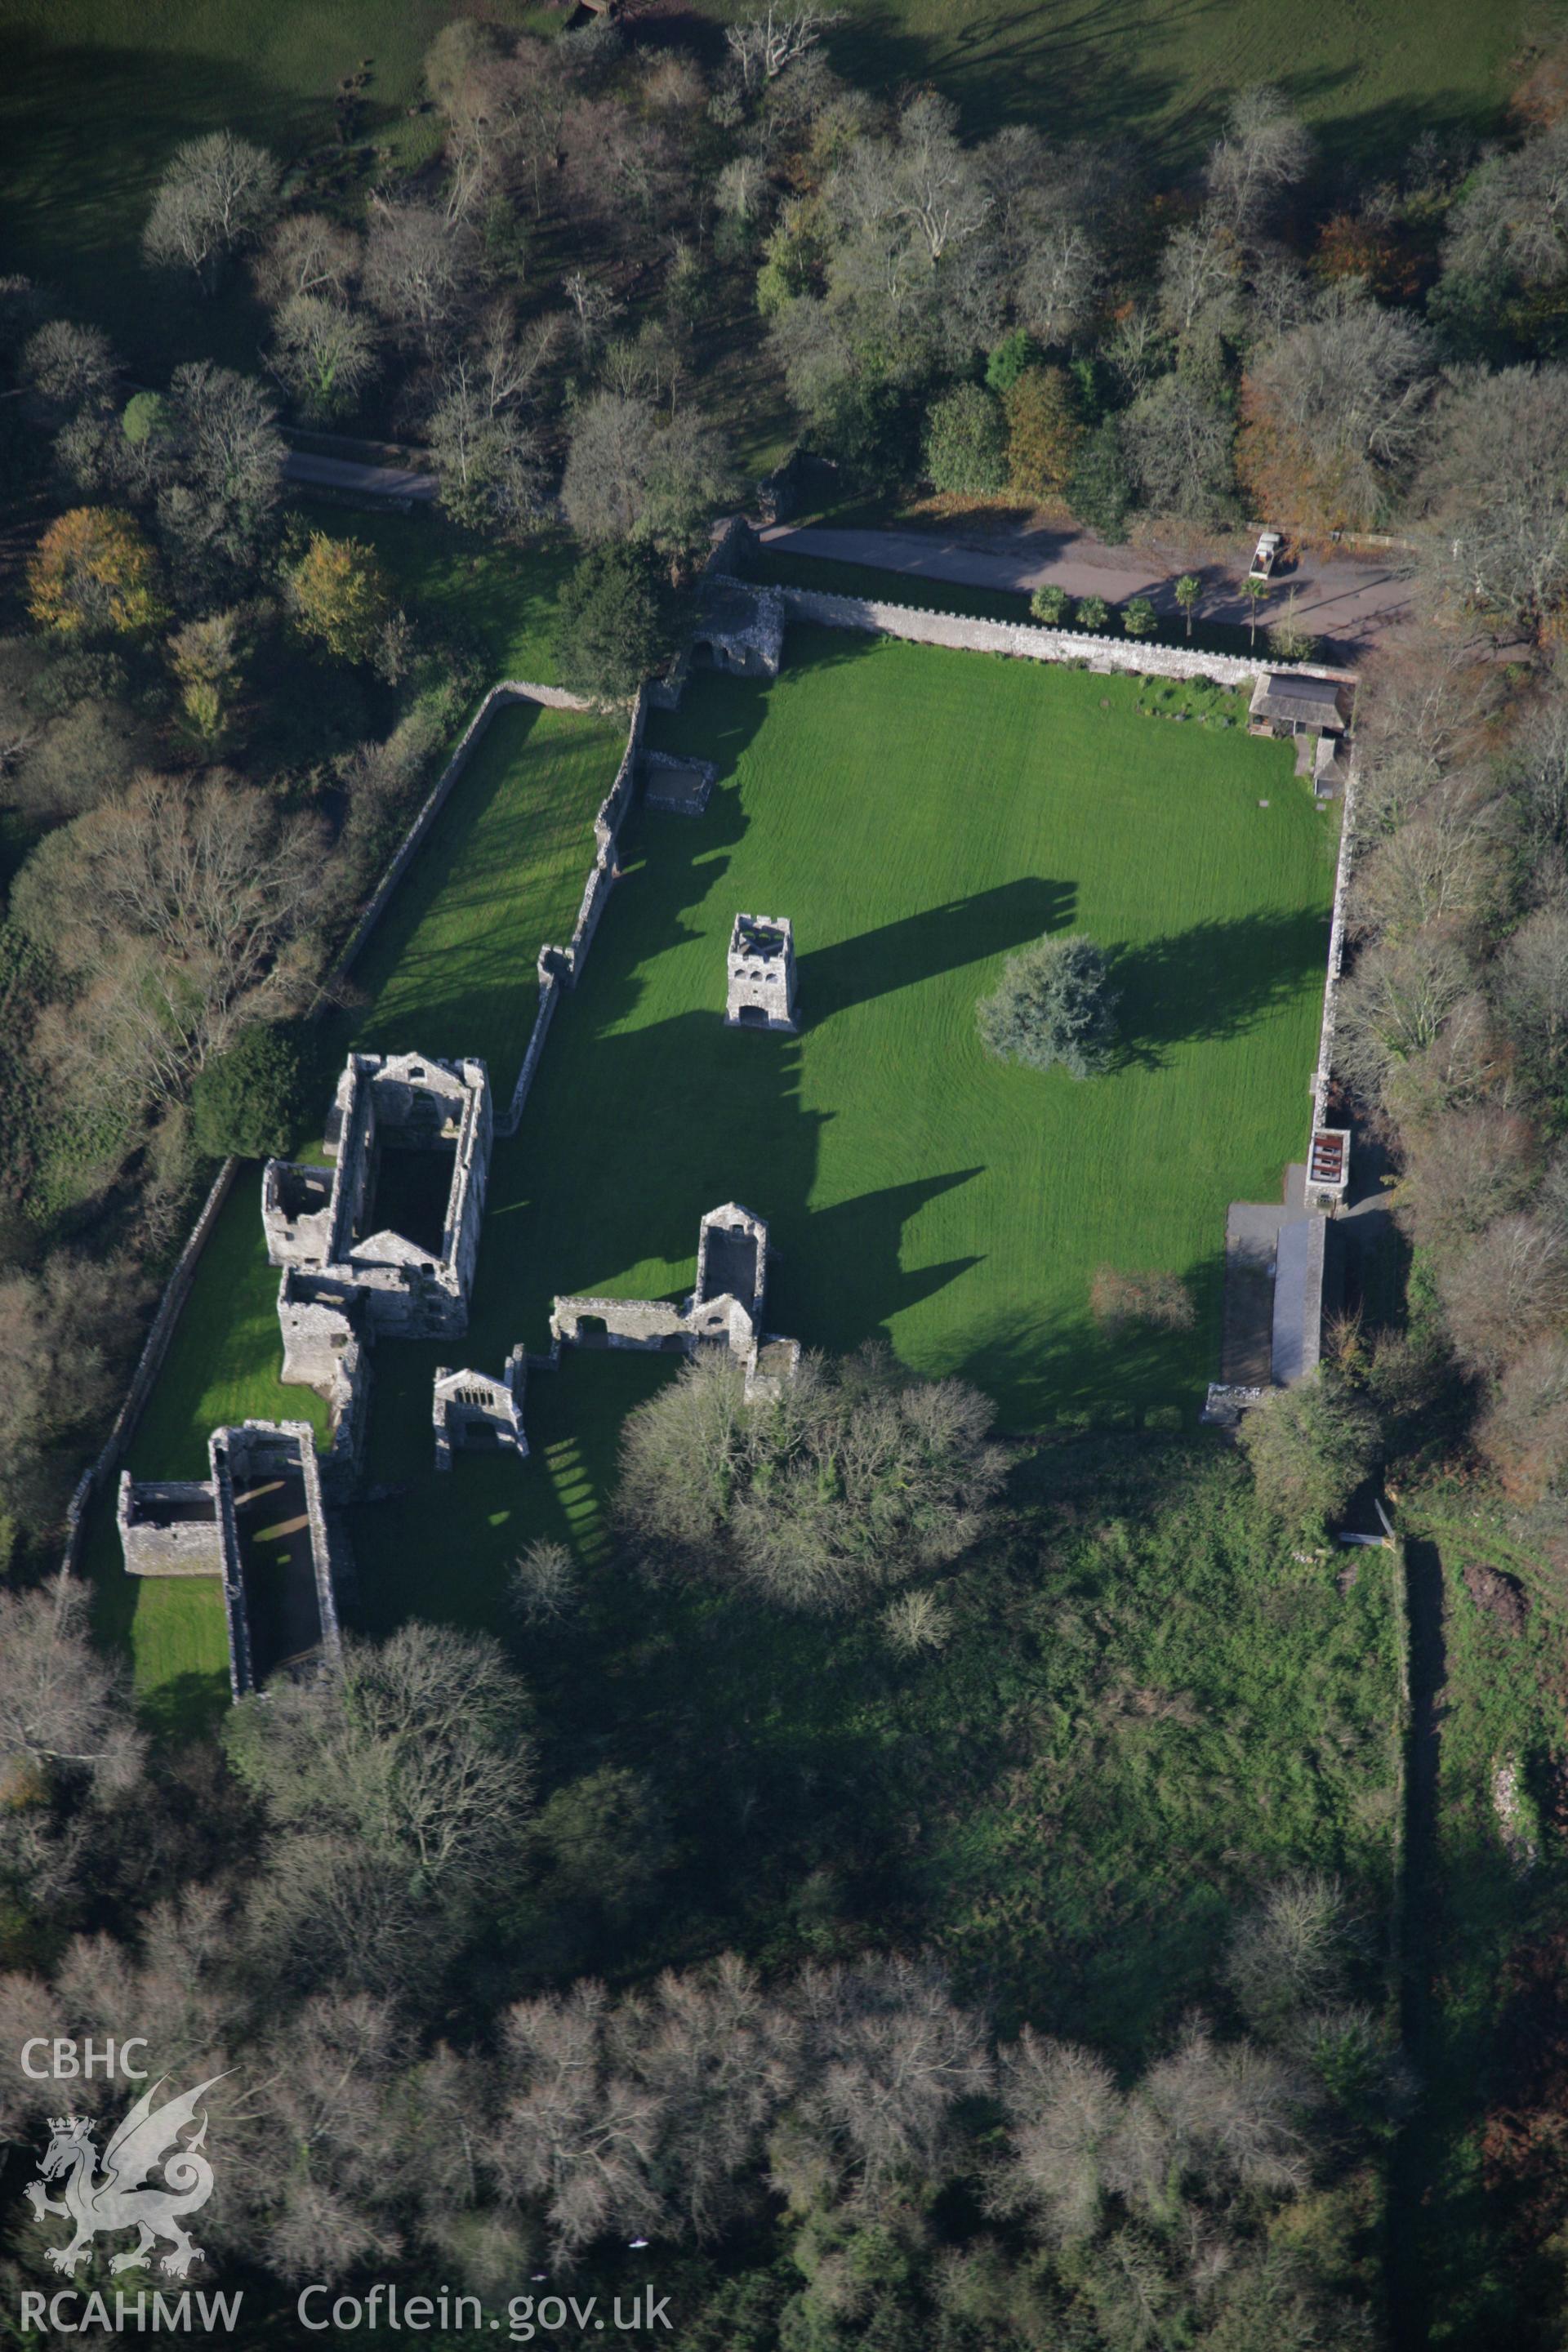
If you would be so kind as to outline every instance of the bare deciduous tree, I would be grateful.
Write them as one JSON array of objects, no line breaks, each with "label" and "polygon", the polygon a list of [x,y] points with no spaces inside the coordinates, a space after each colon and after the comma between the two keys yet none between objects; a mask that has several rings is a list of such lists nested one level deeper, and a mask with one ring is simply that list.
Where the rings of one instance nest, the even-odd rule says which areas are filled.
[{"label": "bare deciduous tree", "polygon": [[271,155],[226,129],[180,145],[160,182],[142,241],[144,256],[155,266],[189,268],[205,292],[212,289],[224,261],[258,231],[274,209],[279,173]]},{"label": "bare deciduous tree", "polygon": [[1009,2120],[1006,2150],[993,2181],[993,2195],[1000,2210],[1031,2212],[1068,2242],[1088,2237],[1100,2221],[1105,2188],[1105,2149],[1123,2113],[1123,2100],[1109,2067],[1093,2052],[1037,2034],[1026,2026],[1018,2042],[1000,2052],[1001,2097]]},{"label": "bare deciduous tree", "polygon": [[1568,489],[1561,467],[1561,452],[1568,434],[1568,368],[1513,367],[1490,375],[1476,370],[1462,373],[1436,408],[1436,445],[1416,487],[1431,525],[1423,541],[1423,565],[1439,593],[1463,612],[1497,629],[1538,628],[1561,606],[1568,591]]},{"label": "bare deciduous tree", "polygon": [[1394,1199],[1420,1243],[1440,1259],[1452,1255],[1503,1213],[1525,1205],[1539,1172],[1539,1148],[1529,1122],[1495,1107],[1446,1113],[1428,1129],[1415,1129],[1407,1139],[1407,1167]]},{"label": "bare deciduous tree", "polygon": [[363,241],[356,234],[320,213],[289,213],[275,225],[252,268],[258,296],[268,310],[278,310],[292,297],[306,296],[343,303],[351,300],[364,255]]},{"label": "bare deciduous tree", "polygon": [[725,27],[726,43],[746,91],[752,92],[773,80],[817,43],[827,29],[840,21],[842,13],[809,5],[789,5],[789,0],[763,0],[744,16]]},{"label": "bare deciduous tree", "polygon": [[5,1777],[5,1802],[25,1801],[33,1775],[84,1773],[106,1788],[129,1786],[140,1770],[143,1745],[133,1725],[123,1673],[89,1643],[85,1588],[61,1576],[42,1588],[0,1594],[0,1768]]},{"label": "bare deciduous tree", "polygon": [[365,293],[399,339],[434,356],[450,336],[473,286],[478,258],[475,239],[466,224],[448,225],[438,206],[416,198],[396,201],[378,197],[374,201],[370,215],[363,278]]},{"label": "bare deciduous tree", "polygon": [[1421,932],[1397,941],[1379,942],[1363,954],[1342,992],[1336,1034],[1336,1059],[1342,1075],[1374,1102],[1382,1098],[1394,1068],[1424,1054],[1472,988],[1471,967],[1461,947],[1445,933]]},{"label": "bare deciduous tree", "polygon": [[626,1424],[617,1508],[650,1571],[721,1572],[788,1607],[842,1610],[926,1567],[950,1561],[984,1531],[1005,1460],[988,1440],[990,1407],[959,1381],[914,1382],[889,1359],[866,1354],[831,1368],[812,1359],[778,1399],[746,1399],[739,1373],[727,1359],[695,1364]]},{"label": "bare deciduous tree", "polygon": [[1154,510],[1197,522],[1213,522],[1225,517],[1234,501],[1233,449],[1235,426],[1228,414],[1176,373],[1159,377],[1134,401],[1123,422],[1123,446],[1142,497]]},{"label": "bare deciduous tree", "polygon": [[266,795],[212,772],[196,782],[150,775],[47,840],[18,892],[20,918],[83,991],[68,1007],[53,1007],[39,1034],[60,1066],[134,1102],[173,1097],[243,1023],[288,1003],[294,983],[287,951],[309,919],[320,882],[320,830],[310,819],[281,817]]},{"label": "bare deciduous tree", "polygon": [[1548,1094],[1561,1087],[1568,1071],[1568,908],[1555,905],[1540,908],[1511,936],[1495,968],[1495,993],[1505,1024],[1520,1052],[1532,1082]]},{"label": "bare deciduous tree", "polygon": [[455,1882],[473,1883],[521,1827],[531,1784],[531,1749],[524,1731],[527,1696],[495,1643],[413,1621],[379,1646],[350,1641],[338,1681],[311,1685],[288,1683],[235,1712],[230,1746],[237,1768],[283,1827],[341,1830],[374,1853],[397,1858],[416,1885],[437,1890]]},{"label": "bare deciduous tree", "polygon": [[1531,285],[1555,285],[1568,270],[1568,116],[1549,123],[1514,151],[1497,153],[1475,174],[1451,215],[1443,255],[1445,272],[1486,283],[1510,275]]},{"label": "bare deciduous tree", "polygon": [[297,394],[307,415],[319,421],[353,413],[378,365],[375,337],[369,320],[342,300],[309,294],[294,294],[282,303],[276,316],[272,366],[282,382]]},{"label": "bare deciduous tree", "polygon": [[804,1970],[795,1991],[806,2062],[801,2101],[806,2114],[847,2149],[856,2171],[873,2188],[908,2166],[931,2166],[951,2128],[954,2105],[989,2091],[994,2077],[990,2055],[975,2018],[954,2006],[945,1977],[933,1963],[894,1956]]},{"label": "bare deciduous tree", "polygon": [[108,337],[100,329],[63,320],[47,321],[29,339],[23,352],[23,364],[36,390],[58,408],[73,412],[84,406],[99,407],[107,404],[112,395],[118,364]]},{"label": "bare deciduous tree", "polygon": [[1460,774],[1438,783],[1396,829],[1377,844],[1355,873],[1351,905],[1351,921],[1359,934],[1397,941],[1410,938],[1429,925],[1466,940],[1475,936],[1496,912],[1506,886],[1506,862],[1510,833],[1509,803],[1490,792],[1487,783]]},{"label": "bare deciduous tree", "polygon": [[1310,138],[1279,90],[1264,85],[1246,92],[1233,103],[1226,133],[1211,153],[1207,174],[1211,207],[1238,238],[1255,242],[1270,228],[1286,191],[1299,182],[1310,168],[1312,153]]},{"label": "bare deciduous tree", "polygon": [[1568,1321],[1568,1234],[1539,1217],[1515,1213],[1498,1219],[1464,1251],[1437,1271],[1437,1286],[1456,1356],[1468,1369],[1494,1376],[1513,1353]]},{"label": "bare deciduous tree", "polygon": [[[121,1358],[134,1339],[142,1289],[133,1268],[118,1256],[90,1257],[73,1251],[56,1251],[36,1270],[11,1269],[0,1276],[0,1510],[40,1532],[54,1528],[80,1463],[75,1450],[98,1419],[112,1412]],[[68,1649],[79,1630],[68,1613],[67,1631],[59,1637]]]},{"label": "bare deciduous tree", "polygon": [[1499,1472],[1507,1492],[1516,1500],[1531,1506],[1550,1496],[1561,1495],[1568,1482],[1568,1338],[1558,1332],[1535,1339],[1506,1366],[1479,1433],[1481,1446]]},{"label": "bare deciduous tree", "polygon": [[1375,526],[1407,478],[1424,446],[1433,375],[1430,339],[1419,322],[1363,301],[1337,305],[1331,313],[1297,326],[1252,362],[1244,383],[1240,463],[1260,511],[1295,530],[1368,530]]}]

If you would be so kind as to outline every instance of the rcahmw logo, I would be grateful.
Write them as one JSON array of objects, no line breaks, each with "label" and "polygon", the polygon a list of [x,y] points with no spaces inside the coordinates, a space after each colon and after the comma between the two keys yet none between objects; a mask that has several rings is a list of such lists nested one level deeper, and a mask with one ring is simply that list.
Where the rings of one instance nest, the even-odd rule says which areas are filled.
[{"label": "rcahmw logo", "polygon": [[[202,2102],[223,2074],[166,2099],[162,2077],[134,2101],[100,2154],[95,2119],[69,2114],[52,2116],[38,2174],[25,2192],[39,2222],[57,2217],[71,2225],[65,2242],[45,2248],[47,2262],[69,2279],[92,2254],[97,2237],[135,2231],[135,2242],[110,2257],[110,2274],[155,2266],[166,2277],[183,2281],[202,2256],[185,2224],[211,2196],[215,2173],[205,2149],[209,2121]],[[242,2294],[79,2294],[28,2292],[20,2295],[22,2326],[73,2332],[91,2327],[178,2329],[189,2326],[193,2302],[204,2328],[233,2326]],[[32,2079],[86,2080],[100,2072],[145,2081],[144,2041],[134,2037],[119,2044],[37,2038],[22,2045],[21,2071]]]}]

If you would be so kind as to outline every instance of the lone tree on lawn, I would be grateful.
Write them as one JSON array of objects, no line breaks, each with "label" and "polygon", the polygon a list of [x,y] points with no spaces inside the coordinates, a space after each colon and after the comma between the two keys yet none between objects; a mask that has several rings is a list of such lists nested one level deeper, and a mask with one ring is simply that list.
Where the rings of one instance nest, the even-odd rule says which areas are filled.
[{"label": "lone tree on lawn", "polygon": [[1117,995],[1109,986],[1105,957],[1091,939],[1079,935],[1061,940],[1044,938],[1009,959],[997,989],[977,1004],[977,1023],[984,1049],[996,1058],[1016,1060],[1044,1071],[1059,1063],[1079,1079],[1103,1070],[1110,1056]]}]

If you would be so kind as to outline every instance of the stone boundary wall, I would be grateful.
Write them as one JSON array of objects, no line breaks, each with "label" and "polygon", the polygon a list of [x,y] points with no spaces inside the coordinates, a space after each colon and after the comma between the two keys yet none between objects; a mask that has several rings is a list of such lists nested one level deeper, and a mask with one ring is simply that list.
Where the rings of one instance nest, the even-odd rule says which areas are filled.
[{"label": "stone boundary wall", "polygon": [[[574,986],[614,884],[615,859],[620,831],[635,797],[638,761],[649,708],[655,707],[648,687],[639,688],[632,710],[626,741],[615,779],[595,818],[595,855],[588,874],[571,940],[563,950],[546,943],[537,957],[541,993],[536,1018],[507,1109],[496,1115],[494,1131],[499,1138],[514,1137],[542,1053],[563,985]],[[528,688],[516,690],[529,696],[542,690]]]},{"label": "stone boundary wall", "polygon": [[1342,973],[1348,889],[1354,848],[1356,765],[1353,754],[1344,793],[1318,1058],[1312,1083],[1312,1121],[1314,1130],[1326,1123],[1337,1013],[1337,1001]]},{"label": "stone boundary wall", "polygon": [[635,795],[637,760],[649,707],[647,686],[639,688],[633,707],[626,743],[612,785],[595,819],[595,857],[588,875],[570,943],[557,954],[568,984],[575,987],[577,976],[595,933],[614,882],[616,851],[620,830]]},{"label": "stone boundary wall", "polygon": [[791,617],[831,626],[888,635],[910,641],[1083,667],[1098,672],[1204,678],[1232,688],[1251,684],[1261,676],[1289,672],[1353,684],[1355,673],[1309,664],[1288,664],[1254,656],[1227,656],[1157,645],[1152,642],[960,615],[946,612],[784,585],[777,589]]},{"label": "stone boundary wall", "polygon": [[519,701],[531,701],[550,708],[585,711],[595,706],[567,690],[530,682],[500,681],[488,690],[398,845],[338,959],[334,977],[347,972],[358,957],[389,900],[499,710]]},{"label": "stone boundary wall", "polygon": [[114,1468],[133,1431],[163,1362],[194,1278],[196,1265],[237,1172],[239,1162],[232,1157],[224,1160],[163,1289],[124,1398],[102,1450],[79,1477],[68,1507],[61,1565],[64,1573],[77,1570],[88,1507],[100,1482]]}]

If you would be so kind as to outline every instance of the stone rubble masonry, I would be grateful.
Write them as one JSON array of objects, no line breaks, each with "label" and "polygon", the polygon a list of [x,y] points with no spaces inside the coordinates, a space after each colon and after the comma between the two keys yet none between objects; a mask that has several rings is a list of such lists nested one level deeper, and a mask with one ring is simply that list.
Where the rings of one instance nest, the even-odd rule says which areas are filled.
[{"label": "stone rubble masonry", "polygon": [[726,1025],[794,1034],[796,1029],[796,969],[792,922],[787,919],[742,913],[735,916],[727,954]]},{"label": "stone rubble masonry", "polygon": [[313,1582],[316,1637],[295,1659],[278,1661],[295,1672],[335,1672],[342,1662],[333,1561],[313,1433],[308,1423],[249,1422],[214,1430],[209,1440],[209,1480],[203,1482],[133,1481],[127,1471],[121,1475],[117,1518],[126,1570],[140,1575],[217,1574],[223,1582],[232,1696],[237,1701],[258,1687],[259,1674],[237,1507],[239,1496],[252,1482],[298,1476],[302,1486],[310,1576]]},{"label": "stone rubble masonry", "polygon": [[[612,1348],[696,1355],[703,1345],[723,1345],[744,1370],[747,1396],[775,1394],[783,1382],[795,1376],[801,1352],[798,1340],[763,1331],[761,1320],[765,1295],[768,1241],[766,1222],[732,1202],[705,1214],[700,1227],[698,1286],[683,1302],[617,1299],[585,1296],[555,1297],[551,1318],[552,1346],[549,1355],[529,1359],[537,1369],[557,1369],[563,1347],[599,1342]],[[717,1270],[723,1279],[742,1279],[747,1295],[709,1288]],[[584,1331],[587,1322],[603,1325],[602,1334]]]},{"label": "stone rubble masonry", "polygon": [[[270,1263],[320,1278],[326,1295],[345,1309],[350,1299],[359,1302],[367,1331],[422,1338],[459,1335],[467,1327],[468,1299],[479,1246],[492,1135],[489,1086],[484,1064],[472,1059],[451,1063],[415,1055],[350,1055],[328,1123],[325,1149],[337,1159],[335,1171],[268,1160],[263,1173],[262,1217]],[[360,1234],[384,1150],[449,1150],[453,1165],[439,1253],[434,1255],[390,1229]],[[310,1302],[299,1292],[289,1305]]]},{"label": "stone rubble masonry", "polygon": [[510,1451],[522,1460],[529,1453],[523,1421],[528,1360],[521,1341],[511,1349],[500,1379],[473,1370],[437,1367],[433,1382],[433,1423],[435,1433],[435,1465],[437,1471],[450,1470],[454,1449],[468,1446]]},{"label": "stone rubble masonry", "polygon": [[906,640],[1086,667],[1098,672],[1203,678],[1232,688],[1288,668],[1300,675],[1354,685],[1354,672],[1307,664],[1287,664],[1261,657],[1221,655],[1021,623],[1001,622],[814,590],[785,587],[778,590],[791,618],[900,637]]},{"label": "stone rubble masonry", "polygon": [[[1342,976],[1349,881],[1353,856],[1357,763],[1352,752],[1342,805],[1341,830],[1318,1055],[1312,1080],[1311,1134],[1328,1125],[1328,1100],[1331,1088],[1339,991]],[[1339,1204],[1336,1195],[1309,1190],[1309,1204],[1332,1209]],[[1310,1136],[1308,1164],[1310,1170],[1311,1153]]]}]

